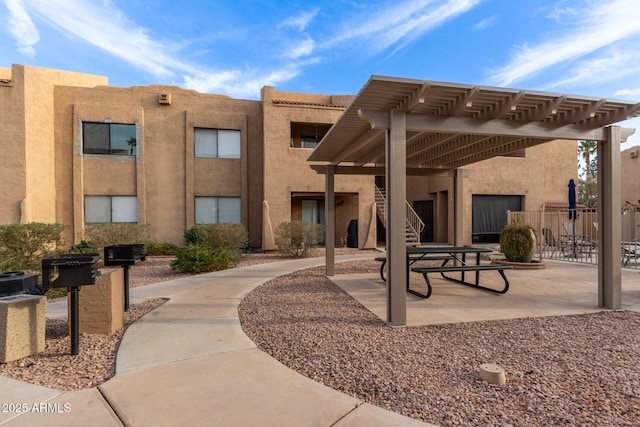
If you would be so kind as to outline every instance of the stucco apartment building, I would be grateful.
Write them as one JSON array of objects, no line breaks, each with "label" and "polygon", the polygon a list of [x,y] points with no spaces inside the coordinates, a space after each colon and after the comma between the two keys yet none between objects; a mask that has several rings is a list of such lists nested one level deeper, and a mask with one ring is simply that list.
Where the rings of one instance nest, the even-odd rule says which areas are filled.
[{"label": "stucco apartment building", "polygon": [[[311,170],[307,157],[350,102],[352,97],[283,92],[267,86],[261,90],[261,100],[240,100],[221,95],[206,94],[173,86],[111,87],[107,77],[18,65],[7,68],[0,68],[0,141],[4,154],[0,159],[0,223],[55,222],[67,225],[65,242],[79,242],[85,226],[107,222],[135,222],[149,224],[154,241],[182,244],[184,231],[194,225],[215,222],[240,222],[248,228],[252,246],[275,250],[273,232],[279,223],[299,219],[324,223],[324,176]],[[500,226],[495,212],[538,209],[545,201],[565,199],[569,178],[577,179],[576,142],[561,140],[467,166],[464,181],[464,239],[466,244],[493,239]],[[353,221],[357,219],[357,246],[372,249],[385,237],[376,214],[375,187],[385,181],[381,176],[336,175],[336,242],[341,243]],[[426,224],[421,241],[453,242],[453,180],[448,170],[437,175],[407,178],[407,199]]]},{"label": "stucco apartment building", "polygon": [[623,207],[626,208],[633,206],[640,208],[640,146],[633,146],[621,152],[621,200],[624,205]]}]

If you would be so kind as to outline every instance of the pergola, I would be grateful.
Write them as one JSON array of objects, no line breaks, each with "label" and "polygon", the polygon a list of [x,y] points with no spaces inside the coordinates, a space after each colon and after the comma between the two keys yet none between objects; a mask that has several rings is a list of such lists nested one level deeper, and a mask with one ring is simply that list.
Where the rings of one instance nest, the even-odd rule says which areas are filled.
[{"label": "pergola", "polygon": [[385,175],[388,204],[386,220],[388,273],[387,320],[392,326],[406,325],[406,244],[405,240],[406,204],[406,176],[449,172],[454,178],[454,245],[462,244],[462,167],[480,161],[559,139],[594,140],[598,142],[599,239],[598,288],[598,305],[613,310],[621,307],[620,223],[620,145],[635,131],[610,125],[640,115],[640,103],[533,91],[378,76],[372,76],[308,158],[314,170],[325,174],[326,246],[326,274],[334,275],[335,218],[334,174]]}]

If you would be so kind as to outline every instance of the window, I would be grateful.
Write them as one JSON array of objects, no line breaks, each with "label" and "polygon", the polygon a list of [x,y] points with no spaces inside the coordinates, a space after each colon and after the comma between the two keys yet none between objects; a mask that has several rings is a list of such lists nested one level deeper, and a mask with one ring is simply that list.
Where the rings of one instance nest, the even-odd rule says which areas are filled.
[{"label": "window", "polygon": [[83,152],[86,154],[98,154],[125,155],[134,156],[136,153],[136,126],[131,124],[96,123],[88,122],[83,122]]},{"label": "window", "polygon": [[232,197],[195,197],[195,224],[222,223],[241,223],[241,199]]},{"label": "window", "polygon": [[290,125],[290,148],[302,148],[311,149],[315,148],[333,125],[326,123],[313,123],[291,122]]},{"label": "window", "polygon": [[114,223],[120,222],[129,223],[137,223],[137,196],[85,196],[85,224],[91,224]]},{"label": "window", "polygon": [[241,150],[240,138],[240,131],[236,130],[222,130],[216,129],[194,128],[195,144],[195,157],[230,159],[239,159]]},{"label": "window", "polygon": [[301,148],[316,148],[322,136],[318,137],[314,136],[303,136],[305,135],[301,136]]}]

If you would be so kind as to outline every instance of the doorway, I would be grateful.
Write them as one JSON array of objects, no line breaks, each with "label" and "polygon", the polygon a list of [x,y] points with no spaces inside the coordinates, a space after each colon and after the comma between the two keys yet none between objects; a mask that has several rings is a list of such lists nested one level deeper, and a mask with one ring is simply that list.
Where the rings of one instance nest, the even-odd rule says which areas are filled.
[{"label": "doorway", "polygon": [[413,208],[416,213],[423,222],[425,226],[420,235],[420,242],[434,242],[434,209],[432,200],[426,200],[424,201],[413,201]]}]

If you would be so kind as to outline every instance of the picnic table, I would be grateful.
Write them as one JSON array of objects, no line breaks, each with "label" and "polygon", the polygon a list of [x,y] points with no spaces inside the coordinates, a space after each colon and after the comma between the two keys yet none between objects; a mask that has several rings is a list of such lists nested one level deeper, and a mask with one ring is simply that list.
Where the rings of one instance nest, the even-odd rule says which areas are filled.
[{"label": "picnic table", "polygon": [[[406,253],[407,275],[407,292],[428,299],[432,292],[432,284],[427,274],[438,273],[445,279],[456,283],[499,294],[505,294],[509,288],[509,283],[504,271],[513,268],[509,265],[497,264],[481,264],[481,253],[492,253],[491,249],[479,247],[425,246],[423,247],[407,247]],[[498,271],[504,282],[504,287],[500,289],[491,288],[480,285],[480,271]],[[422,293],[410,288],[409,271],[421,273],[427,285],[427,293]],[[412,267],[417,263],[422,261],[443,261],[440,266]],[[386,281],[384,274],[384,269],[386,262],[386,257],[377,257],[376,261],[382,261],[380,272],[382,280]],[[475,281],[467,281],[464,273],[474,273]],[[459,279],[446,273],[460,273]],[[470,259],[466,260],[468,255]]]},{"label": "picnic table", "polygon": [[637,260],[640,256],[640,242],[630,241],[632,242],[621,242],[621,246],[622,264],[626,267],[629,263],[631,259]]}]

